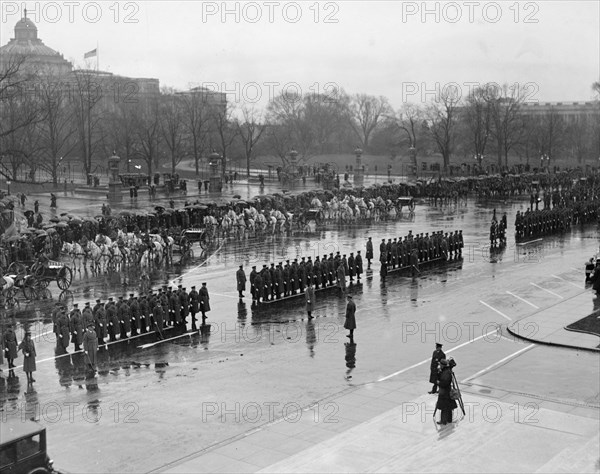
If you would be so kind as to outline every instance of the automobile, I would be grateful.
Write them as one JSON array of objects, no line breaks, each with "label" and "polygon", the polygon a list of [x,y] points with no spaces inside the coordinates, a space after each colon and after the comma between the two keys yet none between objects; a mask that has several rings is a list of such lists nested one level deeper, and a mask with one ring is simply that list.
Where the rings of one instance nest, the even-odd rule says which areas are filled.
[{"label": "automobile", "polygon": [[0,425],[0,471],[4,474],[59,474],[53,467],[53,462],[49,457],[46,450],[46,429],[36,422],[25,420],[4,420]]}]

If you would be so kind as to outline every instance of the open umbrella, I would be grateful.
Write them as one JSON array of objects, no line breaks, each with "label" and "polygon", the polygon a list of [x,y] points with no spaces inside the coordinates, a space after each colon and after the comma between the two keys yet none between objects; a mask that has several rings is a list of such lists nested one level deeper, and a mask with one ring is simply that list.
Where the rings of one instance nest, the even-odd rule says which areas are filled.
[{"label": "open umbrella", "polygon": [[33,216],[34,215],[34,211],[30,210],[28,210],[24,212],[24,215],[27,217]]},{"label": "open umbrella", "polygon": [[241,199],[241,195],[237,194],[236,194],[232,196],[234,197],[232,198],[237,199]]},{"label": "open umbrella", "polygon": [[59,218],[55,217],[53,217],[49,219],[50,222],[57,223],[59,222]]},{"label": "open umbrella", "polygon": [[82,224],[83,221],[81,219],[77,218],[74,218],[69,221],[69,224],[72,224],[77,225]]},{"label": "open umbrella", "polygon": [[46,231],[48,235],[51,235],[56,233],[57,232],[55,228],[48,228]]},{"label": "open umbrella", "polygon": [[23,228],[25,229],[21,229],[20,233],[23,234],[30,234],[34,233],[28,228]]},{"label": "open umbrella", "polygon": [[59,228],[67,228],[68,226],[69,225],[65,222],[60,222],[56,224],[56,227]]}]

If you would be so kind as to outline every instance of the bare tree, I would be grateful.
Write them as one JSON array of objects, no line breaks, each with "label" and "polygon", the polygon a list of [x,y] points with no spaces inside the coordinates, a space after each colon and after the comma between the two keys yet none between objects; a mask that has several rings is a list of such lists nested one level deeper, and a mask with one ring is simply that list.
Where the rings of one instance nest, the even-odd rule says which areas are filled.
[{"label": "bare tree", "polygon": [[380,122],[384,115],[389,114],[392,110],[388,102],[387,98],[381,96],[377,97],[364,94],[357,94],[351,99],[350,110],[350,123],[355,133],[361,142],[362,148],[366,150],[369,145],[369,140],[371,135]]},{"label": "bare tree", "polygon": [[533,137],[535,145],[537,146],[540,156],[544,156],[549,159],[545,166],[549,166],[551,161],[559,151],[564,142],[565,134],[565,124],[562,118],[552,106],[549,110],[535,120],[535,129]]},{"label": "bare tree", "polygon": [[446,88],[440,93],[439,98],[433,101],[427,109],[425,121],[426,127],[439,152],[443,156],[444,170],[447,170],[450,163],[450,158],[454,148],[457,122],[459,95],[451,88]]},{"label": "bare tree", "polygon": [[237,127],[233,118],[233,107],[212,107],[211,112],[211,119],[210,123],[211,127],[210,142],[212,149],[217,149],[221,150],[222,156],[222,173],[226,173],[227,169],[228,151],[236,138],[237,132]]},{"label": "bare tree", "polygon": [[62,158],[68,156],[76,147],[75,137],[77,130],[72,114],[70,99],[70,87],[67,81],[60,77],[46,76],[47,82],[39,87],[40,106],[43,113],[43,117],[37,128],[39,132],[42,158],[39,162],[41,168],[47,171],[51,175],[54,186],[58,183],[58,173]]},{"label": "bare tree", "polygon": [[253,153],[256,146],[262,138],[267,126],[262,119],[262,115],[253,108],[244,107],[242,108],[243,120],[236,122],[238,136],[243,145],[246,162],[246,171],[248,178],[250,175],[250,164],[253,157]]},{"label": "bare tree", "polygon": [[[143,109],[139,105],[125,102],[121,102],[112,112],[109,119],[110,131],[111,149],[117,152],[117,154],[124,158],[129,165],[130,160],[136,156],[140,156],[140,134],[138,128],[139,122],[136,115]],[[107,148],[106,153],[111,153]]]},{"label": "bare tree", "polygon": [[84,70],[78,70],[73,72],[74,81],[73,94],[74,117],[76,121],[79,141],[81,148],[81,156],[86,174],[91,173],[92,160],[96,153],[102,149],[103,135],[101,124],[103,118],[100,105],[103,98],[103,94],[102,85],[99,78],[94,71]]},{"label": "bare tree", "polygon": [[[481,167],[481,161],[485,152],[491,132],[492,124],[492,107],[491,103],[488,99],[488,93],[485,87],[481,88],[476,88],[470,92],[466,100],[465,106],[462,110],[461,118],[469,140],[469,147],[478,159],[478,163]],[[498,165],[501,166],[500,153]]]},{"label": "bare tree", "polygon": [[202,156],[206,150],[209,131],[209,123],[211,118],[210,109],[207,99],[207,91],[198,88],[182,95],[182,111],[184,126],[188,137],[189,147],[195,163],[195,174],[199,176],[199,163]]},{"label": "bare tree", "polygon": [[184,124],[180,96],[176,95],[172,89],[164,89],[161,95],[159,110],[160,110],[160,123],[163,142],[169,152],[171,165],[171,172],[175,174],[177,166],[183,158],[183,140]]},{"label": "bare tree", "polygon": [[135,112],[135,134],[139,146],[137,150],[136,155],[142,159],[147,166],[149,175],[152,176],[154,170],[158,168],[160,148],[162,141],[161,127],[159,117],[159,98],[154,98],[149,100],[139,103]]}]

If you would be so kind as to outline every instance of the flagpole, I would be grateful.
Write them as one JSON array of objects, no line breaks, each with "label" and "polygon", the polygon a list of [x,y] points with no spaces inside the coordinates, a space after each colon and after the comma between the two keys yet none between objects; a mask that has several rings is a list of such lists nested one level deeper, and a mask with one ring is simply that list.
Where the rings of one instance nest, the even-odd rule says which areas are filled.
[{"label": "flagpole", "polygon": [[96,54],[97,60],[97,70],[99,73],[100,69],[99,56],[99,52],[98,41],[97,42]]}]

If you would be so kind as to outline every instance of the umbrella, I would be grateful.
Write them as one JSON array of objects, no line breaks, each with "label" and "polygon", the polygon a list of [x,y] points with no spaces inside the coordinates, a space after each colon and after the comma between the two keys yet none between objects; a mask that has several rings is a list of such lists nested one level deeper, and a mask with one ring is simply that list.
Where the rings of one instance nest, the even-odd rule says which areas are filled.
[{"label": "umbrella", "polygon": [[48,228],[47,230],[47,234],[50,235],[55,234],[57,232],[56,229],[52,228]]},{"label": "umbrella", "polygon": [[59,222],[69,222],[69,218],[65,216],[61,216],[59,219]]},{"label": "umbrella", "polygon": [[237,199],[241,199],[241,195],[237,194],[236,194],[232,196],[234,197],[232,198]]},{"label": "umbrella", "polygon": [[59,228],[64,228],[68,227],[68,224],[65,222],[60,222],[56,224],[56,227]]},{"label": "umbrella", "polygon": [[6,241],[11,242],[13,242],[18,240],[22,237],[19,235],[15,235],[6,239]]},{"label": "umbrella", "polygon": [[59,222],[59,219],[57,217],[53,217],[49,219],[50,222],[57,223]]},{"label": "umbrella", "polygon": [[32,216],[34,215],[34,211],[30,210],[28,210],[24,212],[24,215],[27,217]]},{"label": "umbrella", "polygon": [[26,229],[21,229],[20,233],[23,234],[31,234],[32,232],[33,231],[28,228],[24,228]]},{"label": "umbrella", "polygon": [[100,219],[102,219],[106,216],[101,215],[97,215],[93,218],[97,220]]},{"label": "umbrella", "polygon": [[45,235],[46,235],[46,231],[42,229],[37,229],[34,231],[36,234]]},{"label": "umbrella", "polygon": [[82,224],[83,221],[81,219],[77,218],[74,218],[69,221],[69,224],[76,224],[74,225]]},{"label": "umbrella", "polygon": [[132,213],[128,211],[121,211],[120,213],[119,211],[119,216],[124,216],[128,217],[132,215]]},{"label": "umbrella", "polygon": [[55,224],[48,224],[43,226],[43,229],[47,230],[55,227]]},{"label": "umbrella", "polygon": [[208,206],[217,206],[217,203],[214,201],[210,201],[205,204]]}]

